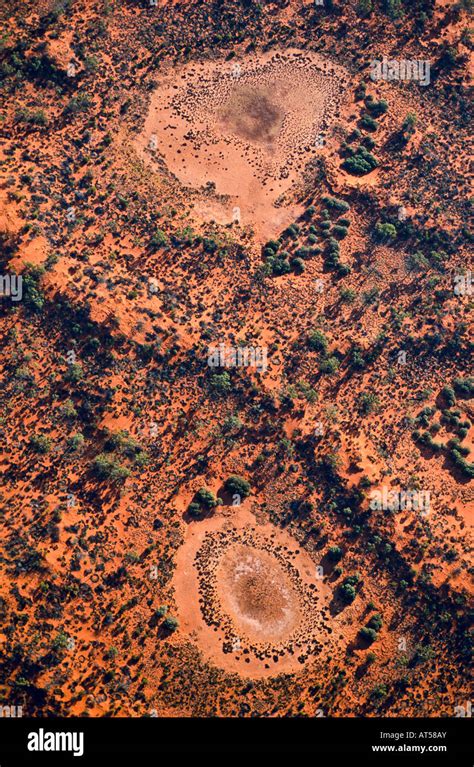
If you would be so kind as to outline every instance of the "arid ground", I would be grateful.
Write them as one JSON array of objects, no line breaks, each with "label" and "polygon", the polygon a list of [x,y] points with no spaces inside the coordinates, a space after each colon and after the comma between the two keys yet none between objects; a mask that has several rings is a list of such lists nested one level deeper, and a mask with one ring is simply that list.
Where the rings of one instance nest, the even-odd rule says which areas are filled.
[{"label": "arid ground", "polygon": [[274,2],[149,0],[4,0],[1,13],[0,234],[0,407],[1,523],[0,544],[0,708],[21,706],[24,716],[156,717],[450,717],[470,715],[469,661],[471,649],[474,378],[472,368],[472,202],[471,1],[441,0],[278,0]]}]

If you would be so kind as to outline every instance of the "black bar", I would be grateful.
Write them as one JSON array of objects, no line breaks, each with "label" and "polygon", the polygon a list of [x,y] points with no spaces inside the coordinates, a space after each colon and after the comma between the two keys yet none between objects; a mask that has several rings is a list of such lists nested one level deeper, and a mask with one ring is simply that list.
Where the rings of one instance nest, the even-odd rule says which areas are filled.
[{"label": "black bar", "polygon": [[[217,719],[161,718],[122,719],[118,718],[72,718],[60,719],[2,718],[0,722],[0,767],[19,767],[23,765],[105,764],[104,759],[109,756],[120,757],[120,762],[134,756],[143,757],[168,755],[231,754],[264,754],[307,755],[346,760],[353,756],[374,764],[453,764],[457,767],[472,766],[471,721],[467,718],[382,719],[276,718]],[[29,734],[43,732],[43,746],[47,733],[84,733],[83,754],[76,757],[69,751],[28,751]],[[396,750],[374,751],[372,746],[391,746]],[[446,733],[445,737],[430,737],[419,733]],[[414,745],[425,746],[425,753],[412,751]],[[393,738],[392,733],[403,733],[402,738]],[[79,741],[69,745],[78,747]]]}]

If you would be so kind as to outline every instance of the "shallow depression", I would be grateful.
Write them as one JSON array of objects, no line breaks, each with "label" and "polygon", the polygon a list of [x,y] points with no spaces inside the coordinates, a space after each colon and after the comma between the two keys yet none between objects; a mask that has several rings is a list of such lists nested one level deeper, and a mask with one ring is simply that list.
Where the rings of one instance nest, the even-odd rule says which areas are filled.
[{"label": "shallow depression", "polygon": [[243,546],[233,546],[222,558],[217,577],[220,584],[220,591],[223,608],[230,612],[237,629],[252,634],[256,634],[259,639],[275,640],[279,641],[289,634],[297,623],[299,618],[298,597],[277,560],[263,551]]},{"label": "shallow depression", "polygon": [[[241,227],[251,226],[258,240],[276,236],[303,212],[300,197],[305,167],[320,151],[320,139],[333,123],[348,84],[348,71],[314,53],[288,50],[283,53],[273,51],[262,54],[249,54],[240,60],[237,78],[229,61],[190,62],[180,70],[163,74],[158,88],[153,94],[142,131],[135,141],[135,148],[146,163],[159,173],[164,171],[156,160],[160,159],[181,184],[185,193],[192,202],[192,216],[201,221],[213,220],[220,224],[232,224],[237,207]],[[155,148],[150,151],[150,140],[153,135],[156,140]]]}]

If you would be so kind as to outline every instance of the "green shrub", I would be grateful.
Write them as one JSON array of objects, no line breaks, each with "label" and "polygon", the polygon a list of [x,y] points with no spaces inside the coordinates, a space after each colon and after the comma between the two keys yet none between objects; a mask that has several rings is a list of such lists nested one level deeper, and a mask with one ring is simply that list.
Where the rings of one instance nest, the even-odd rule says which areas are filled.
[{"label": "green shrub", "polygon": [[284,251],[271,262],[271,266],[273,275],[278,276],[282,275],[287,274],[291,271],[291,267],[289,262],[283,255]]},{"label": "green shrub", "polygon": [[306,267],[305,266],[304,261],[300,258],[293,258],[291,261],[291,266],[293,270],[294,270],[296,274],[300,274],[304,272]]},{"label": "green shrub", "polygon": [[383,99],[379,101],[366,99],[365,105],[368,110],[374,117],[378,117],[386,113],[388,109],[388,105],[387,101]]},{"label": "green shrub", "polygon": [[388,242],[396,238],[397,234],[397,228],[392,224],[388,223],[384,223],[378,222],[375,226],[374,234],[376,239],[381,242]]},{"label": "green shrub", "polygon": [[217,500],[212,492],[205,488],[202,488],[197,491],[195,498],[195,502],[208,511],[214,508],[217,504]]},{"label": "green shrub", "polygon": [[336,198],[329,196],[323,196],[322,199],[325,205],[330,209],[343,212],[350,210],[350,205],[346,201]]},{"label": "green shrub", "polygon": [[345,603],[349,604],[353,602],[356,597],[356,591],[353,584],[344,582],[339,588],[339,593],[341,598]]},{"label": "green shrub", "polygon": [[374,118],[369,115],[363,115],[359,123],[362,128],[370,132],[375,132],[379,127],[377,122]]},{"label": "green shrub", "polygon": [[103,453],[95,457],[92,466],[93,472],[98,479],[103,480],[110,479],[113,481],[124,481],[130,474],[130,470],[111,457]]},{"label": "green shrub", "polygon": [[368,174],[378,166],[378,162],[374,156],[362,145],[360,145],[354,154],[346,159],[342,164],[343,169],[347,170],[352,175],[360,176]]},{"label": "green shrub", "polygon": [[464,399],[470,399],[474,397],[474,377],[469,377],[464,379],[460,377],[453,380],[453,386],[458,396]]},{"label": "green shrub", "polygon": [[228,372],[226,371],[220,373],[215,373],[210,376],[209,383],[210,388],[212,392],[219,396],[225,395],[231,391],[232,387],[231,380]]},{"label": "green shrub", "polygon": [[328,551],[328,557],[331,561],[335,562],[339,562],[343,555],[342,549],[338,546],[332,546]]},{"label": "green shrub", "polygon": [[375,613],[370,619],[367,624],[368,627],[376,631],[380,630],[383,624],[383,620],[381,615],[379,614],[381,613]]},{"label": "green shrub", "polygon": [[441,391],[441,394],[447,403],[448,407],[453,407],[456,403],[456,398],[455,393],[453,388],[449,386],[444,386]]},{"label": "green shrub", "polygon": [[373,628],[367,627],[362,627],[359,632],[359,635],[365,640],[371,643],[375,641],[378,637],[377,633]]},{"label": "green shrub", "polygon": [[189,513],[191,517],[196,518],[200,517],[203,514],[201,506],[197,503],[193,502],[191,502],[188,507],[188,513]]},{"label": "green shrub", "polygon": [[171,616],[167,616],[169,617],[166,617],[163,623],[163,627],[169,632],[173,632],[177,630],[179,626],[179,623],[177,619]]},{"label": "green shrub", "polygon": [[224,482],[224,487],[227,493],[231,495],[238,495],[242,498],[245,498],[249,496],[251,491],[251,486],[249,482],[243,478],[236,475],[232,475]]},{"label": "green shrub", "polygon": [[30,439],[30,445],[32,449],[36,452],[40,454],[46,454],[50,452],[52,446],[52,442],[50,438],[45,435],[41,434],[37,435],[35,433]]},{"label": "green shrub", "polygon": [[332,234],[336,237],[340,239],[342,239],[346,237],[348,233],[348,229],[346,227],[339,225],[335,225],[332,230]]},{"label": "green shrub", "polygon": [[22,274],[23,282],[23,302],[25,306],[30,312],[39,313],[43,309],[45,302],[45,298],[39,284],[42,277],[45,271],[43,267],[27,264]]},{"label": "green shrub", "polygon": [[326,337],[323,332],[319,330],[314,330],[310,335],[307,342],[309,347],[314,350],[319,352],[326,353],[328,346],[328,341]]}]

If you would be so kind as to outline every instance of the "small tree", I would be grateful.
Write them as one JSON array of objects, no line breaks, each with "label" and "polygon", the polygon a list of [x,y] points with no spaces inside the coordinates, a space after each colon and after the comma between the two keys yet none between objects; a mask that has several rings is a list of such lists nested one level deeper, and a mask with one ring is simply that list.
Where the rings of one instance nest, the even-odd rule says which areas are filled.
[{"label": "small tree", "polygon": [[375,226],[374,234],[376,239],[381,242],[388,242],[395,239],[397,235],[396,227],[392,224],[388,223],[384,223],[378,222]]},{"label": "small tree", "polygon": [[225,490],[231,495],[238,495],[244,498],[249,497],[251,490],[251,486],[249,482],[243,478],[235,475],[232,475],[225,481],[224,486]]},{"label": "small tree", "polygon": [[228,372],[226,371],[219,374],[217,373],[211,375],[209,382],[210,387],[213,392],[218,395],[224,395],[230,392],[232,387],[231,380]]},{"label": "small tree", "polygon": [[341,548],[338,546],[331,546],[328,552],[328,556],[331,561],[335,562],[339,562],[342,557],[343,553]]},{"label": "small tree", "polygon": [[359,634],[363,639],[371,643],[375,641],[378,637],[377,632],[373,629],[369,627],[364,627],[360,629]]},{"label": "small tree", "polygon": [[217,500],[213,493],[209,490],[205,488],[201,488],[196,494],[195,498],[195,502],[208,511],[214,508],[217,504]]},{"label": "small tree", "polygon": [[52,442],[50,438],[45,435],[41,434],[37,435],[35,433],[30,439],[30,445],[34,451],[40,454],[46,454],[50,452],[52,446]]},{"label": "small tree", "polygon": [[328,346],[328,341],[326,337],[323,332],[319,330],[314,330],[310,335],[307,342],[309,347],[314,350],[319,352],[326,353]]},{"label": "small tree", "polygon": [[177,619],[171,616],[169,616],[164,620],[163,624],[164,628],[168,631],[173,632],[177,630],[179,626],[179,623]]}]

